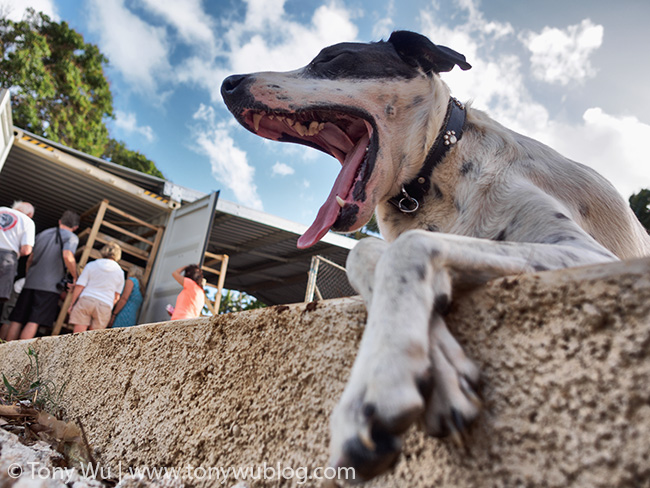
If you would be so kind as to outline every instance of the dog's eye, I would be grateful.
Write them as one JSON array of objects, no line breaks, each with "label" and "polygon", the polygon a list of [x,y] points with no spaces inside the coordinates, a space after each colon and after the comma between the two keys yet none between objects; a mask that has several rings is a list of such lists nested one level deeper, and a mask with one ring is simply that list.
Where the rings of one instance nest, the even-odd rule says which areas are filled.
[{"label": "dog's eye", "polygon": [[353,63],[351,63],[351,58],[350,53],[346,52],[338,52],[340,53],[324,54],[317,57],[308,65],[308,70],[313,76],[331,78],[341,75],[353,67]]},{"label": "dog's eye", "polygon": [[311,63],[312,67],[314,68],[318,66],[322,66],[330,62],[338,56],[326,56],[319,59],[314,59]]},{"label": "dog's eye", "polygon": [[312,67],[320,66],[325,65],[332,62],[333,61],[343,57],[346,53],[336,53],[338,54],[333,54],[327,55],[320,57],[318,57],[312,61]]}]

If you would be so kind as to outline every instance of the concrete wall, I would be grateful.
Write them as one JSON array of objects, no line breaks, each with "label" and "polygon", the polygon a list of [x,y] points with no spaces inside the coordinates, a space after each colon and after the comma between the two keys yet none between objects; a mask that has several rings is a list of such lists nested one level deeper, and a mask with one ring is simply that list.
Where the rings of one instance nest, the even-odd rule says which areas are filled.
[{"label": "concrete wall", "polygon": [[[448,321],[451,329],[483,370],[485,409],[464,451],[449,441],[427,438],[414,430],[407,436],[405,453],[393,471],[367,484],[372,487],[513,487],[517,486],[580,487],[650,487],[650,259],[609,265],[505,278],[456,299]],[[63,399],[70,418],[79,417],[105,466],[231,467],[270,466],[317,468],[327,462],[328,416],[341,392],[363,330],[365,311],[358,298],[285,306],[201,320],[167,323],[0,345],[0,372],[18,371],[27,360],[24,351],[29,344],[37,349],[48,378],[58,383],[68,382]],[[298,480],[251,482],[249,486],[298,486]],[[237,480],[225,482],[196,482],[195,486],[234,486]]]}]

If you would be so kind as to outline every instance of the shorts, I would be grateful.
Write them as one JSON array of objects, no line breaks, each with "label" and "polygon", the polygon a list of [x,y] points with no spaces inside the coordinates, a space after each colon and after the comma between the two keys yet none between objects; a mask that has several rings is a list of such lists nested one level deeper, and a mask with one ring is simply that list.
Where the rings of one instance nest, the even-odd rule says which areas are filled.
[{"label": "shorts", "polygon": [[15,278],[17,273],[18,261],[18,256],[13,250],[0,250],[0,301],[5,301],[10,298]]},{"label": "shorts", "polygon": [[90,326],[94,329],[106,328],[110,320],[111,316],[112,306],[95,298],[82,296],[77,301],[69,317],[69,323],[73,325],[79,325]]},{"label": "shorts", "polygon": [[24,288],[20,294],[14,308],[8,317],[10,321],[24,324],[31,322],[41,325],[51,327],[56,319],[59,309],[59,305],[60,293]]}]

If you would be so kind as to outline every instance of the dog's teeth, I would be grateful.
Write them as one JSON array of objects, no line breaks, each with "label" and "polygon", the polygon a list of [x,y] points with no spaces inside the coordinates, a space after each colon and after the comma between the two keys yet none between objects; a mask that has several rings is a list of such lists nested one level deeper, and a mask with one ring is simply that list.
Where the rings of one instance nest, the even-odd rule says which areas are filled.
[{"label": "dog's teeth", "polygon": [[339,206],[342,208],[344,207],[346,203],[341,197],[337,195],[336,198],[336,200]]},{"label": "dog's teeth", "polygon": [[312,121],[309,126],[309,130],[308,134],[311,136],[316,135],[319,131],[319,123],[315,121]]},{"label": "dog's teeth", "polygon": [[253,119],[254,129],[256,133],[259,129],[260,121],[262,119],[263,115],[264,114],[255,113],[257,114],[253,114]]},{"label": "dog's teeth", "polygon": [[275,119],[275,116],[271,114],[267,116],[269,117],[268,118],[271,120]]},{"label": "dog's teeth", "polygon": [[298,122],[296,122],[293,128],[297,131],[300,136],[305,136],[307,132],[307,131],[306,127],[302,124]]},{"label": "dog's teeth", "polygon": [[295,123],[295,120],[288,117],[286,117],[284,121],[289,127],[293,127]]},{"label": "dog's teeth", "polygon": [[318,126],[318,130],[319,132],[323,130],[325,125],[325,123],[321,122]]}]

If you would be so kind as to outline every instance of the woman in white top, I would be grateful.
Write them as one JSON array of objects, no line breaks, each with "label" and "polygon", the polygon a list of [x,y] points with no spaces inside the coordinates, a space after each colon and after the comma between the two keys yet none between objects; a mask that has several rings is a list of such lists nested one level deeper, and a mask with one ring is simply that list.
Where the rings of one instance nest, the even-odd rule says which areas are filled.
[{"label": "woman in white top", "polygon": [[115,304],[119,300],[121,292],[124,286],[124,273],[118,263],[121,257],[121,247],[114,243],[109,243],[100,251],[102,258],[89,263],[85,267],[78,279],[73,290],[72,300],[69,310],[69,322],[73,327],[73,333],[106,328],[111,318],[111,312]]}]

